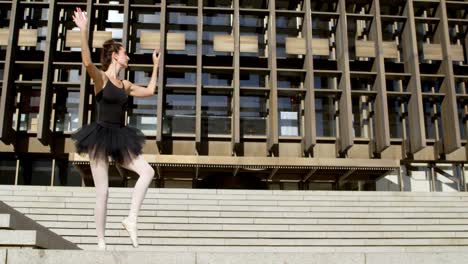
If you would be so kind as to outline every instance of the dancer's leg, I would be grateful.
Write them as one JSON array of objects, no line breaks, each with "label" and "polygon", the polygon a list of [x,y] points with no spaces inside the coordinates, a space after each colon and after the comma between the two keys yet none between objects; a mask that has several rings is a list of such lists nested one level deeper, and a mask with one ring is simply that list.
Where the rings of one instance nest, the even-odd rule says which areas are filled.
[{"label": "dancer's leg", "polygon": [[95,217],[96,228],[98,241],[98,246],[100,250],[105,250],[106,246],[105,241],[105,231],[107,210],[108,190],[108,160],[104,158],[94,159],[90,158],[90,164],[96,192]]},{"label": "dancer's leg", "polygon": [[131,239],[134,247],[138,247],[137,236],[137,229],[136,227],[138,215],[141,205],[146,194],[148,188],[154,176],[154,170],[143,157],[140,155],[132,160],[132,161],[121,165],[125,168],[131,170],[135,172],[140,176],[136,183],[133,192],[130,210],[128,217],[124,219],[122,223],[129,233]]}]

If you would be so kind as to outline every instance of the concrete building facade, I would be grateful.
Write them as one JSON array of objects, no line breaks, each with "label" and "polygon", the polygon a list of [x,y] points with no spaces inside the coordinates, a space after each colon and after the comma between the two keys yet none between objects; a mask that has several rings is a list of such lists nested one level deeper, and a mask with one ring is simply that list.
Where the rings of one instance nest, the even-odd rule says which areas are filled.
[{"label": "concrete building facade", "polygon": [[[142,85],[148,84],[152,66],[151,55],[153,49],[160,49],[161,55],[157,94],[148,98],[130,98],[125,122],[142,130],[146,136],[145,157],[156,170],[155,187],[216,188],[453,191],[467,191],[465,176],[467,126],[468,38],[468,1],[380,0],[293,1],[213,0],[120,0],[116,1],[66,0],[0,1],[0,75],[1,81],[0,120],[0,184],[53,185],[92,185],[87,157],[76,155],[70,136],[77,128],[96,119],[95,102],[90,78],[81,62],[79,37],[71,16],[77,5],[90,16],[89,40],[94,62],[98,64],[101,43],[110,37],[122,42],[130,55],[129,69],[121,77]],[[134,181],[131,173],[112,165],[110,172],[112,186],[131,186]]]}]

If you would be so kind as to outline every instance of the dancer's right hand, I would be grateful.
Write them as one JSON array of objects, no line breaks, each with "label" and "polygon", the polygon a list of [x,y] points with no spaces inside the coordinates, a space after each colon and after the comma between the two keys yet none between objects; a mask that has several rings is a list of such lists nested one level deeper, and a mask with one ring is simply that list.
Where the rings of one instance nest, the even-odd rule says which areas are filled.
[{"label": "dancer's right hand", "polygon": [[86,13],[82,11],[78,6],[76,9],[76,11],[74,11],[73,20],[75,23],[82,31],[87,30],[87,25],[88,21]]}]

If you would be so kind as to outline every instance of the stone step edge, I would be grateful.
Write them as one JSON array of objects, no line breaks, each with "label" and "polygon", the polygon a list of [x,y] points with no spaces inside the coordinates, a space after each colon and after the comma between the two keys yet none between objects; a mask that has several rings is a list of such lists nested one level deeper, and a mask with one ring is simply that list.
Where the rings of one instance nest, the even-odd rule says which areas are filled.
[{"label": "stone step edge", "polygon": [[450,264],[461,263],[468,258],[468,253],[464,252],[428,253],[321,253],[279,253],[275,254],[267,253],[251,253],[247,254],[231,253],[177,252],[179,253],[147,252],[138,252],[124,251],[116,253],[112,252],[84,251],[60,251],[38,250],[29,250],[7,249],[0,256],[4,256],[4,261],[8,264],[24,264],[39,263],[40,259],[47,260],[52,263],[65,263],[64,261],[72,259],[80,260],[81,264],[92,263],[128,263],[130,262],[144,264],[150,263],[155,264],[171,264],[180,263],[189,264],[204,263],[208,264],[219,263],[256,263],[260,264],[273,263],[289,263],[293,264],[306,263],[331,263],[354,264],[378,264],[401,263],[423,263],[432,264],[439,263]]},{"label": "stone step edge", "polygon": [[[451,196],[459,196],[468,197],[468,193],[462,192],[407,192],[385,191],[360,192],[358,191],[332,191],[310,190],[249,190],[227,189],[200,189],[178,188],[149,188],[147,193],[160,193],[169,194],[173,193],[196,194],[232,194],[237,195],[252,194],[256,195],[260,194],[279,195],[283,194],[288,196],[293,195],[306,195],[313,194],[321,196],[326,196],[335,195],[339,196],[346,195],[369,196]],[[20,185],[0,185],[0,191],[5,190],[32,191],[76,192],[89,192],[94,191],[94,187],[76,187],[54,186],[42,186]],[[109,187],[110,192],[124,192],[131,193],[133,188],[121,187]]]},{"label": "stone step edge", "polygon": [[[147,196],[151,198],[172,199],[187,199],[202,200],[206,199],[227,200],[267,200],[290,201],[312,201],[316,200],[323,201],[371,201],[400,200],[404,201],[408,200],[417,201],[430,201],[434,200],[447,201],[468,201],[468,195],[438,196],[434,195],[420,196],[376,195],[371,196],[349,195],[351,196],[341,195],[326,195],[322,196],[318,195],[284,195],[271,194],[267,195],[249,194],[244,195],[228,194],[211,194],[191,193],[187,194],[181,193],[156,193],[148,191]],[[0,190],[0,196],[12,196],[33,197],[42,196],[46,197],[81,198],[94,197],[96,192],[63,192],[43,191],[39,192],[33,191],[4,191]],[[109,198],[130,198],[132,193],[117,192],[109,192]]]}]

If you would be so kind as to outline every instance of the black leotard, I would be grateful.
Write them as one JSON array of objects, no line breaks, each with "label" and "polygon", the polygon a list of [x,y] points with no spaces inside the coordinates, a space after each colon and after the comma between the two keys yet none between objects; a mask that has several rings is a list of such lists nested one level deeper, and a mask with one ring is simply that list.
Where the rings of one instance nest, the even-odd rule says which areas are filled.
[{"label": "black leotard", "polygon": [[125,112],[127,108],[127,104],[128,96],[123,88],[119,88],[109,80],[104,87],[96,96],[98,117],[97,119],[97,123],[103,126],[110,127],[123,127],[125,123],[124,120],[125,116]]}]

